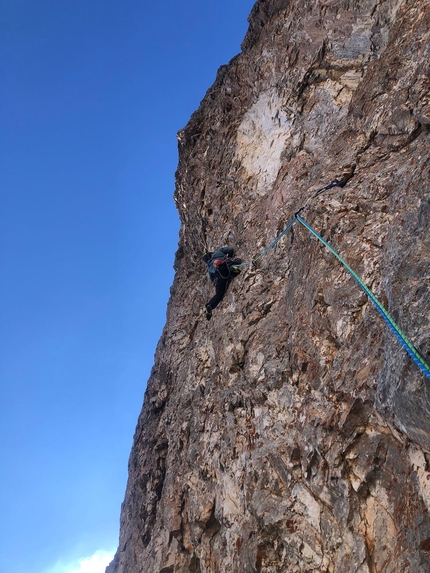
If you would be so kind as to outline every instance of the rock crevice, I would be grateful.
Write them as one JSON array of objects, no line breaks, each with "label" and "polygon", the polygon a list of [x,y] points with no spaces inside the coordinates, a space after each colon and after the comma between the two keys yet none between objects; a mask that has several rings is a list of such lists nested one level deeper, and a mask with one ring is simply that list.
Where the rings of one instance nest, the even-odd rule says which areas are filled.
[{"label": "rock crevice", "polygon": [[[214,83],[185,128],[178,133],[179,153],[175,198],[182,222],[166,324],[158,347],[130,457],[128,486],[122,510],[119,549],[107,573],[280,573],[428,573],[430,563],[430,382],[409,358],[365,296],[335,258],[297,223],[256,266],[245,267],[208,323],[202,309],[213,291],[200,258],[205,251],[231,244],[245,261],[256,257],[282,231],[295,212],[306,204],[303,217],[342,255],[383,304],[428,363],[430,359],[429,231],[430,215],[430,6],[425,0],[258,0],[253,7],[241,53],[220,69]],[[347,182],[315,196],[316,191],[336,178]]]}]

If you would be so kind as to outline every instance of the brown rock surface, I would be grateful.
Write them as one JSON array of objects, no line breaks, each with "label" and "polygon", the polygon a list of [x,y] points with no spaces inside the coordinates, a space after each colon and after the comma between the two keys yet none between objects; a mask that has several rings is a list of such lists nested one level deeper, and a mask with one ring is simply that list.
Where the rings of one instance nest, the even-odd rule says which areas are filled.
[{"label": "brown rock surface", "polygon": [[[428,361],[430,357],[429,284],[430,254],[430,3],[426,0],[258,0],[254,6],[241,54],[219,70],[216,80],[186,127],[178,134],[180,154],[175,197],[182,223],[166,325],[159,344],[129,462],[129,479],[122,511],[119,549],[107,573],[279,573],[429,573],[430,564],[430,381],[418,370],[373,307],[336,259],[298,223],[254,268],[246,267],[208,323],[202,308],[213,292],[200,258],[204,251],[231,244],[246,261],[259,254],[279,233],[302,205],[308,204],[302,216],[335,247],[374,292]],[[336,187],[311,200],[316,189],[345,174],[350,178],[344,188]]]}]

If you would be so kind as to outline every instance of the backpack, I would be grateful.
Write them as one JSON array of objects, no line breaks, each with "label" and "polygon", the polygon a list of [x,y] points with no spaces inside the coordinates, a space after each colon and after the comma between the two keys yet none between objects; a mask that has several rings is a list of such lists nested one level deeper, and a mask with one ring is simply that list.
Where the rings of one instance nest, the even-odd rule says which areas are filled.
[{"label": "backpack", "polygon": [[228,278],[229,274],[228,272],[225,277],[224,274],[226,273],[222,273],[221,267],[226,263],[228,257],[224,256],[221,258],[211,258],[209,262],[207,263],[208,267],[208,271],[209,279],[214,283],[219,276],[223,278]]},{"label": "backpack", "polygon": [[234,265],[240,265],[242,261],[240,258],[228,258],[227,256],[223,256],[225,257],[212,259],[208,263],[208,272],[209,278],[211,282],[216,283],[217,278],[230,279],[230,280],[239,274],[241,270]]}]

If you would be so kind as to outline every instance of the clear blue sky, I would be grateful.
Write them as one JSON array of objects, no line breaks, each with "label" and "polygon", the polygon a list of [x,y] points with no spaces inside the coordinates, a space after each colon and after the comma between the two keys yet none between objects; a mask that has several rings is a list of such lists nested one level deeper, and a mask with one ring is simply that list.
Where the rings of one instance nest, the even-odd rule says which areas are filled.
[{"label": "clear blue sky", "polygon": [[172,198],[177,160],[176,132],[185,125],[215,78],[216,70],[239,52],[253,0],[40,0],[0,0],[0,402],[0,573],[95,573],[98,567],[72,567],[77,560],[117,547],[120,508],[126,484],[128,455],[154,353],[164,322],[179,224]]}]

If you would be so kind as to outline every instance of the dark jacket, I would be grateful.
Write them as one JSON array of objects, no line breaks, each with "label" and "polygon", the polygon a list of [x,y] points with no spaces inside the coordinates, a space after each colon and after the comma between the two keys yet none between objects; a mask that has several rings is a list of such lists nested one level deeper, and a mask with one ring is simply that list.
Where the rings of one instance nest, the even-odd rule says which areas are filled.
[{"label": "dark jacket", "polygon": [[234,257],[234,249],[231,247],[222,247],[224,248],[217,249],[212,255],[210,259],[207,263],[208,272],[211,282],[216,282],[216,279],[219,277],[227,279],[230,275],[230,270],[225,263],[218,267],[214,266],[214,261],[219,260],[230,258]]}]

